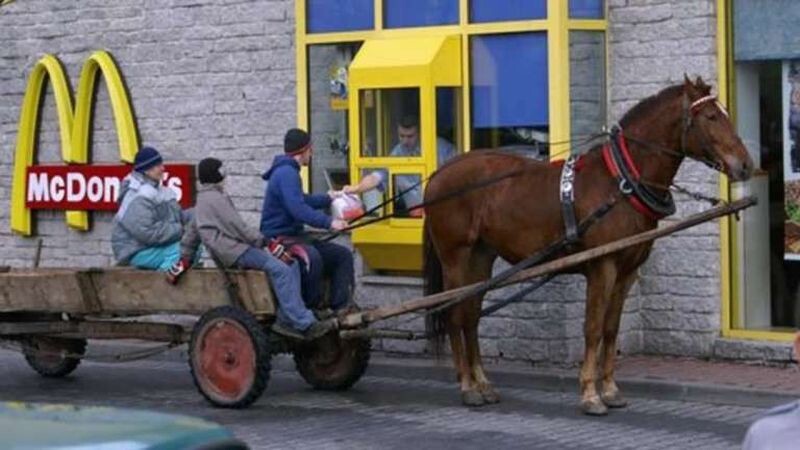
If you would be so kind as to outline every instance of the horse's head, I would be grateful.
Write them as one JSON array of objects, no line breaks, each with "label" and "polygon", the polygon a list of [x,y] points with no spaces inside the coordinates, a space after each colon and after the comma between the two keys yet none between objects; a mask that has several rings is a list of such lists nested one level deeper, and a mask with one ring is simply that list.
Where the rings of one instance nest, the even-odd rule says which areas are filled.
[{"label": "horse's head", "polygon": [[754,164],[741,140],[737,134],[726,110],[717,100],[716,96],[711,95],[711,88],[699,76],[694,83],[686,75],[683,87],[683,115],[682,140],[683,152],[690,157],[708,163],[727,175],[734,181],[746,181],[752,174]]}]

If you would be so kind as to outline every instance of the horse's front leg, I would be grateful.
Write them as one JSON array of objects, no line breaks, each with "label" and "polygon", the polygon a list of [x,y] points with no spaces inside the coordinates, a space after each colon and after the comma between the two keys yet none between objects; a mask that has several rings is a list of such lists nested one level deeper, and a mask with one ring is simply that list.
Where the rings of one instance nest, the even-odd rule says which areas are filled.
[{"label": "horse's front leg", "polygon": [[497,403],[501,400],[498,394],[487,377],[483,368],[478,334],[478,324],[480,317],[481,303],[481,299],[478,299],[466,306],[469,308],[466,319],[466,325],[464,328],[464,334],[466,346],[466,353],[472,377],[478,391],[482,397],[486,404],[492,404]]},{"label": "horse's front leg", "polygon": [[597,393],[596,384],[596,376],[599,348],[602,339],[604,318],[616,277],[616,267],[609,259],[603,259],[591,265],[587,274],[587,297],[584,327],[585,347],[585,354],[580,373],[581,402],[580,406],[583,412],[590,415],[603,415],[607,414],[608,409]]},{"label": "horse's front leg", "polygon": [[603,374],[601,392],[601,399],[606,406],[613,408],[621,408],[627,406],[627,401],[621,393],[614,379],[618,331],[625,300],[632,285],[636,279],[636,274],[634,270],[630,273],[619,277],[613,289],[605,317],[603,327]]}]

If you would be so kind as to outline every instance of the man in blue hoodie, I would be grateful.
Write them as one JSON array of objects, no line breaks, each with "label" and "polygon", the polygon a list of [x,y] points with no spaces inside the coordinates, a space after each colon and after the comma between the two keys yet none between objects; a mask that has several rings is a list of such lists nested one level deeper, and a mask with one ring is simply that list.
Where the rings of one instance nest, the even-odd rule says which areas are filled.
[{"label": "man in blue hoodie", "polygon": [[269,170],[261,177],[268,182],[262,209],[260,229],[263,235],[269,238],[277,238],[301,243],[308,254],[309,264],[303,274],[303,294],[308,304],[320,304],[322,297],[323,276],[330,276],[330,307],[336,310],[346,307],[350,302],[354,279],[353,256],[348,248],[328,242],[314,241],[304,238],[304,225],[326,230],[339,231],[347,227],[346,221],[334,219],[320,210],[329,207],[335,194],[308,195],[303,193],[300,172],[301,166],[307,166],[310,162],[313,151],[308,133],[299,129],[291,129],[286,133],[284,141],[284,155],[276,156]]}]

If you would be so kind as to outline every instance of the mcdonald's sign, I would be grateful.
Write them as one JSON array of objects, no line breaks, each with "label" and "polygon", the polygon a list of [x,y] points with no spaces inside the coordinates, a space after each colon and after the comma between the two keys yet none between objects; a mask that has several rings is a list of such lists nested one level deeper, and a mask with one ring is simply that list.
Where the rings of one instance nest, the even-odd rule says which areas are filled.
[{"label": "mcdonald's sign", "polygon": [[[92,102],[98,73],[103,77],[108,90],[119,146],[120,158],[123,163],[131,164],[139,147],[136,126],[127,93],[115,62],[107,51],[96,51],[86,60],[81,72],[73,109],[71,92],[62,65],[54,55],[45,55],[34,66],[29,76],[20,114],[12,184],[11,205],[11,230],[23,235],[31,235],[31,215],[33,209],[65,209],[67,226],[80,230],[89,230],[88,210],[115,210],[120,181],[131,169],[131,165],[88,165]],[[62,159],[66,165],[33,166],[41,95],[47,78],[52,86],[59,125]],[[183,207],[190,206],[192,201],[193,171],[192,165],[166,165],[167,178],[165,184],[176,191]]]}]

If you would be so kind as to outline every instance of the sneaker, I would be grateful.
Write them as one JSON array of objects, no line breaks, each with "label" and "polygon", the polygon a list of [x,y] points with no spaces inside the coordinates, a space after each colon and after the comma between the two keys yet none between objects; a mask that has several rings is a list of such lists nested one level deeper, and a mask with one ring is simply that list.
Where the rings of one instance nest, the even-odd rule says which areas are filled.
[{"label": "sneaker", "polygon": [[277,334],[297,340],[306,340],[306,336],[302,333],[297,331],[292,328],[281,323],[277,321],[271,326],[271,330]]},{"label": "sneaker", "polygon": [[334,318],[318,321],[311,325],[304,333],[305,338],[308,340],[314,340],[319,338],[325,335],[334,330],[338,329],[338,321]]},{"label": "sneaker", "polygon": [[318,320],[324,320],[332,318],[336,315],[334,311],[329,308],[323,308],[325,309],[315,310],[314,309],[313,313]]}]

